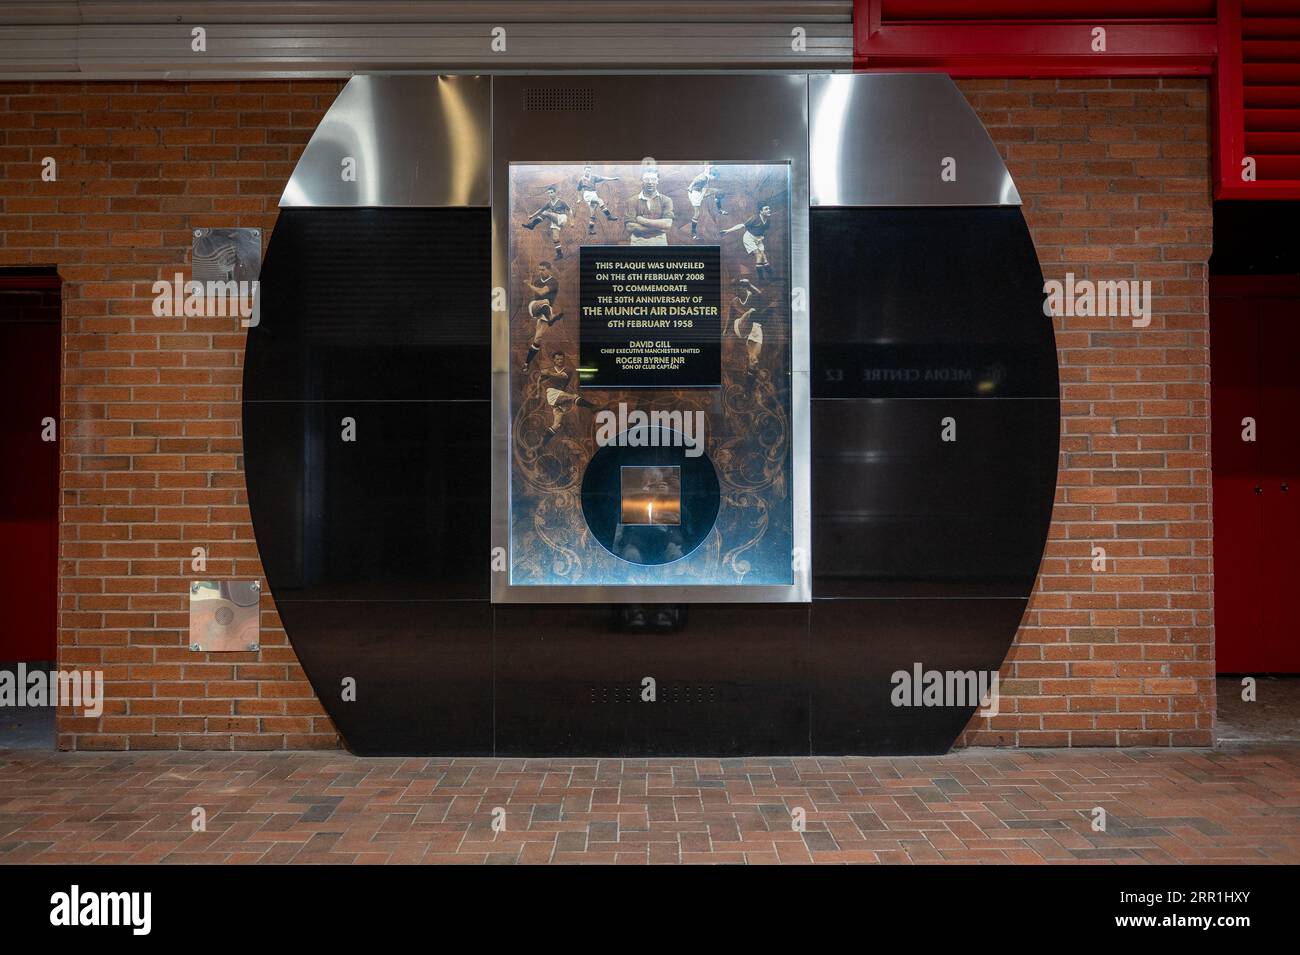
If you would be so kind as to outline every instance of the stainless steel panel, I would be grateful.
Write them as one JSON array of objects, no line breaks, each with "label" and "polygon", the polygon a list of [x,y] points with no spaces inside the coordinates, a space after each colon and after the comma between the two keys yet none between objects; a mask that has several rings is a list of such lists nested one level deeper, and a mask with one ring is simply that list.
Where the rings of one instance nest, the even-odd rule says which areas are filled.
[{"label": "stainless steel panel", "polygon": [[[353,76],[330,108],[307,145],[280,200],[280,206],[336,207],[389,207],[482,206],[490,204],[489,180],[491,94],[489,78],[474,76],[375,76]],[[355,160],[355,181],[344,181],[343,162],[349,157]]]},{"label": "stainless steel panel", "polygon": [[[774,74],[626,75],[497,76],[493,80],[492,192],[501,199],[493,207],[493,286],[509,288],[508,217],[508,171],[510,162],[581,161],[596,152],[604,159],[636,162],[649,155],[660,161],[790,161],[791,209],[791,288],[806,291],[809,280],[807,75]],[[493,601],[503,603],[650,602],[803,602],[811,599],[809,360],[809,311],[792,309],[793,541],[806,558],[795,572],[793,585],[742,587],[662,587],[609,586],[523,587],[509,585],[508,572],[493,573]],[[493,312],[493,403],[492,544],[508,550],[510,441],[508,313]],[[592,108],[572,111],[526,111],[523,90],[540,86],[591,89]]]},{"label": "stainless steel panel", "polygon": [[164,22],[184,13],[187,22],[290,22],[295,24],[353,22],[477,22],[486,19],[555,22],[584,18],[598,22],[644,22],[649,18],[678,21],[690,15],[707,20],[727,17],[743,22],[802,17],[811,20],[838,20],[851,15],[852,0],[549,0],[544,5],[535,0],[366,0],[360,5],[351,0],[171,0],[163,6],[156,0],[28,0],[2,4],[28,13],[22,19],[79,16],[86,22]]},{"label": "stainless steel panel", "polygon": [[78,26],[59,23],[27,24],[7,20],[0,24],[0,77],[27,81],[48,79],[78,75],[80,68],[78,43],[79,31]]},{"label": "stainless steel panel", "polygon": [[[1020,195],[994,144],[973,110],[949,77],[940,73],[812,75],[809,80],[812,205],[819,206],[1020,206]],[[941,177],[942,163],[948,156],[955,161],[956,180],[947,182]]]},{"label": "stainless steel panel", "polygon": [[[532,0],[379,0],[357,3],[346,0],[174,0],[165,4],[143,0],[44,0],[38,3],[0,3],[0,78],[129,78],[346,77],[357,71],[416,70],[444,73],[513,70],[782,68],[790,70],[849,69],[852,65],[852,1],[846,0],[565,0],[543,4]],[[207,51],[192,52],[190,30],[198,24],[207,30]],[[506,29],[505,50],[492,48],[493,29]],[[792,41],[795,27],[803,31],[800,49]]]}]

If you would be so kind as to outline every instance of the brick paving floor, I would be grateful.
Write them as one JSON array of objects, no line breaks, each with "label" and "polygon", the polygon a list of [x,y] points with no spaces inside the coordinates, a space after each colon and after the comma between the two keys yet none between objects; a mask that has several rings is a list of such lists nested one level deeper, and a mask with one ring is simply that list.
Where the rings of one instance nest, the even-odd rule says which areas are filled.
[{"label": "brick paving floor", "polygon": [[[357,758],[337,753],[66,753],[0,752],[0,862],[437,863],[747,863],[870,862],[1159,863],[1300,862],[1300,746],[1271,744],[1207,750],[966,750],[942,758],[512,759]],[[1090,829],[1094,806],[1107,812],[1106,832]],[[206,832],[191,831],[195,806],[207,812]],[[505,831],[492,830],[493,809],[505,809]],[[791,825],[800,809],[806,817],[805,832]]]}]

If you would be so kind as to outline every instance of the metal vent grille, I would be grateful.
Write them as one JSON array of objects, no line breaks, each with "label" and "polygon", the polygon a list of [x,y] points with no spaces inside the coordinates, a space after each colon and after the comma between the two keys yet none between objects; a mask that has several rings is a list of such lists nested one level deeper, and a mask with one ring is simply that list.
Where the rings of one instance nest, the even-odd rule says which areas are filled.
[{"label": "metal vent grille", "polygon": [[524,88],[524,111],[559,112],[557,111],[592,111],[595,106],[595,97],[593,88],[567,87]]},{"label": "metal vent grille", "polygon": [[[656,701],[660,703],[677,703],[694,704],[715,703],[719,700],[716,686],[706,684],[660,684],[657,689]],[[619,703],[633,704],[642,702],[642,687],[640,682],[626,684],[597,684],[590,687],[589,699],[592,704]]]}]

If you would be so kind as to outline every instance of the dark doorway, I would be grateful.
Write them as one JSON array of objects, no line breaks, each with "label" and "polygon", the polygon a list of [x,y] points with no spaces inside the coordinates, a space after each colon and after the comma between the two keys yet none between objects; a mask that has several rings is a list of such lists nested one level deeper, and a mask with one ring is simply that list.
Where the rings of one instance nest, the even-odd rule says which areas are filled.
[{"label": "dark doorway", "polygon": [[1216,658],[1219,674],[1300,674],[1300,563],[1294,548],[1300,533],[1300,335],[1300,249],[1293,229],[1299,203],[1216,203],[1214,249],[1210,265],[1211,390]]},{"label": "dark doorway", "polygon": [[[20,675],[53,667],[57,657],[59,458],[61,323],[60,278],[51,269],[0,269],[0,439],[0,574],[0,604],[4,619],[0,631],[0,669],[10,671],[21,704],[26,681]],[[7,705],[0,709],[0,749],[53,747],[54,740],[54,708]]]}]

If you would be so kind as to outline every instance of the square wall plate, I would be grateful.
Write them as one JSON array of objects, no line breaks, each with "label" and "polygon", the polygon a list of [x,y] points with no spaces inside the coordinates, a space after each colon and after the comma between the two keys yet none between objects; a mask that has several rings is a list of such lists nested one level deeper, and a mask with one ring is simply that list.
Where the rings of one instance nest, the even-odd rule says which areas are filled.
[{"label": "square wall plate", "polygon": [[193,581],[190,587],[190,629],[189,648],[196,652],[209,652],[256,651],[260,649],[260,581]]}]

